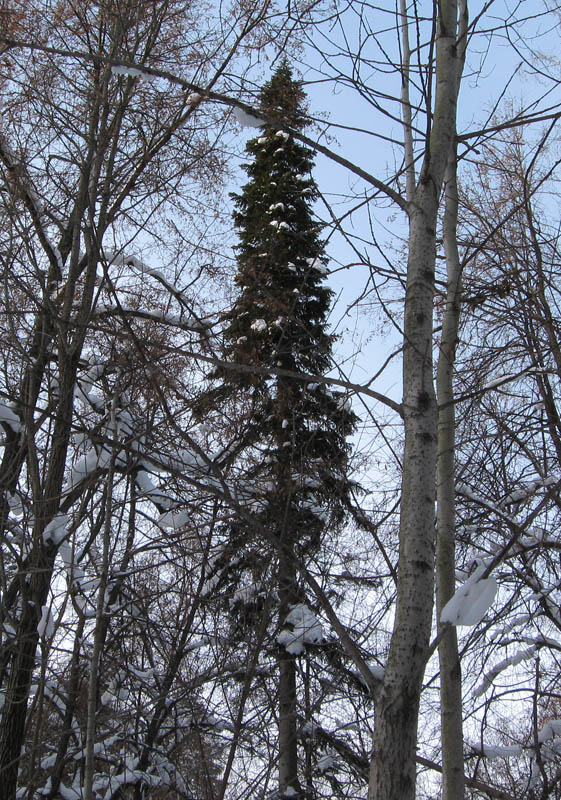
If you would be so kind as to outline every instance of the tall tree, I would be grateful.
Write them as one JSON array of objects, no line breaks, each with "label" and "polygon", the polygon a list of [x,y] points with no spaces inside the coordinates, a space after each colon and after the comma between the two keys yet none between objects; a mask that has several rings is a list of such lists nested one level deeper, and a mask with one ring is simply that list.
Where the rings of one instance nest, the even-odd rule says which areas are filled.
[{"label": "tall tree", "polygon": [[[357,420],[342,394],[332,392],[320,378],[330,369],[333,338],[326,330],[332,292],[324,283],[326,264],[320,226],[314,219],[312,205],[318,193],[312,174],[312,152],[293,138],[291,131],[300,131],[305,125],[304,93],[285,60],[260,93],[260,112],[267,121],[261,135],[247,143],[251,161],[245,168],[250,179],[236,199],[235,223],[239,232],[236,282],[241,290],[225,319],[225,361],[239,365],[240,369],[219,368],[212,374],[215,385],[203,398],[199,408],[217,407],[232,399],[246,410],[245,441],[251,444],[246,488],[257,501],[253,518],[238,519],[228,528],[229,544],[214,566],[224,584],[230,582],[234,597],[255,600],[254,583],[264,584],[267,569],[278,594],[276,655],[278,667],[279,742],[278,765],[280,793],[288,797],[301,792],[297,746],[297,680],[296,657],[304,651],[304,645],[320,640],[320,626],[305,602],[305,592],[298,578],[297,562],[317,551],[326,526],[342,521],[349,484],[346,475],[348,448],[346,440]],[[239,559],[234,571],[223,569],[233,549]],[[270,556],[264,559],[264,545]]]}]

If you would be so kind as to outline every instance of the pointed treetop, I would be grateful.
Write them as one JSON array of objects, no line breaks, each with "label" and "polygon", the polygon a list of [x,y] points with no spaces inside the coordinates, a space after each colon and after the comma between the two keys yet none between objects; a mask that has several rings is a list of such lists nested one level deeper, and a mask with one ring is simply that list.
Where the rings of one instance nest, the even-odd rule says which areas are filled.
[{"label": "pointed treetop", "polygon": [[305,101],[305,94],[301,87],[301,82],[294,79],[292,70],[285,57],[271,78],[263,87],[260,94],[260,108],[267,117],[275,119],[296,129],[302,129],[306,124]]}]

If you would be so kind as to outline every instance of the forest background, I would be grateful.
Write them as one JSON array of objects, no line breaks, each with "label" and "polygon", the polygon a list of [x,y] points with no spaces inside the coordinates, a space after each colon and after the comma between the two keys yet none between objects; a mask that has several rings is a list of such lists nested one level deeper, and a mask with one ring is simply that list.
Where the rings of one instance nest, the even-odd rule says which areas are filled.
[{"label": "forest background", "polygon": [[[560,798],[561,792],[559,681],[559,498],[561,450],[558,221],[559,9],[554,1],[368,4],[106,0],[97,3],[3,0],[0,10],[1,162],[1,495],[0,798],[321,797],[385,799],[424,797]],[[252,141],[277,135],[291,153],[316,153],[315,183],[304,169],[311,200],[289,229],[304,219],[326,244],[315,253],[306,290],[323,299],[320,274],[337,293],[331,313],[332,361],[315,369],[228,355],[228,316],[241,294],[240,220],[233,228],[231,191],[241,196],[240,160],[258,159],[257,149],[243,155],[247,133]],[[274,449],[292,456],[288,397],[302,396],[320,409],[323,421],[351,446],[337,493],[330,472],[317,465],[289,474],[277,456],[272,487],[260,478]],[[279,115],[264,102],[263,87],[285,58],[309,97],[305,115]],[[238,393],[204,406],[218,378],[255,389],[251,400]],[[332,414],[350,405],[359,421],[353,435]],[[278,325],[311,328],[295,311]],[[307,523],[290,524],[297,495]],[[263,319],[249,325],[257,338]]]}]

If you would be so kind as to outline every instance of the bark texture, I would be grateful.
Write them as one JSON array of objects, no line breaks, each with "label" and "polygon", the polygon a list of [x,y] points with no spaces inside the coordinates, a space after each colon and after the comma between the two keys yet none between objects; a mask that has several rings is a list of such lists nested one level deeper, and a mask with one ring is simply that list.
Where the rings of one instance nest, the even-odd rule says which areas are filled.
[{"label": "bark texture", "polygon": [[377,702],[369,787],[369,800],[411,800],[415,797],[417,728],[420,692],[428,651],[433,607],[435,531],[434,517],[437,450],[437,409],[433,375],[433,312],[436,227],[441,190],[455,129],[459,66],[457,39],[457,0],[449,0],[439,4],[436,52],[436,90],[432,126],[428,137],[422,166],[413,196],[409,201],[409,231],[404,333],[403,380],[403,409],[405,428],[405,440],[400,517],[400,548],[396,614],[384,680]]},{"label": "bark texture", "polygon": [[455,592],[455,416],[453,381],[455,355],[460,317],[461,268],[457,245],[456,228],[458,203],[456,179],[456,161],[454,152],[449,161],[446,177],[446,204],[444,231],[448,281],[446,305],[437,370],[437,393],[439,409],[438,424],[437,517],[437,601],[438,627],[441,638],[439,649],[441,696],[441,720],[443,787],[443,800],[463,800],[465,793],[462,716],[461,671],[456,628],[439,624],[442,609]]}]

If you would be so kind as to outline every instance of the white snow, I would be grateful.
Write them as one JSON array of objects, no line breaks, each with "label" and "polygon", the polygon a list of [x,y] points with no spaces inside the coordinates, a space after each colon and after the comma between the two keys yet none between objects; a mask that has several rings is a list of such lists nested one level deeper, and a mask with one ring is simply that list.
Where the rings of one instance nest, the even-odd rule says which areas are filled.
[{"label": "white snow", "polygon": [[369,662],[368,667],[371,673],[375,679],[381,681],[384,679],[385,671],[383,667],[378,664],[374,662]]},{"label": "white snow", "polygon": [[521,376],[514,374],[506,374],[492,380],[484,385],[481,389],[486,390],[492,389],[502,384],[510,381]]},{"label": "white snow", "polygon": [[168,511],[172,509],[173,501],[167,494],[158,489],[152,481],[148,472],[144,470],[140,470],[137,472],[136,481],[145,498],[162,507]]},{"label": "white snow", "polygon": [[23,509],[22,498],[18,495],[7,491],[7,496],[10,512],[13,516],[17,517],[21,517],[23,514]]},{"label": "white snow", "polygon": [[15,413],[10,405],[0,401],[0,423],[5,423],[16,433],[21,433],[23,428],[21,423],[18,417]]},{"label": "white snow", "polygon": [[545,476],[525,483],[519,488],[510,493],[501,503],[501,507],[505,507],[511,504],[517,503],[521,501],[529,498],[541,490],[558,483],[559,479],[552,476]]},{"label": "white snow", "polygon": [[[383,681],[385,673],[385,668],[375,662],[367,662],[367,666],[374,679],[378,681]],[[353,673],[367,690],[369,688],[367,683],[362,674],[357,670],[353,670]]]},{"label": "white snow", "polygon": [[112,74],[117,76],[122,75],[128,77],[140,77],[143,83],[153,83],[158,80],[158,76],[146,72],[141,69],[134,67],[129,67],[118,65],[114,65],[111,69]]},{"label": "white snow", "polygon": [[327,275],[329,271],[328,267],[318,259],[313,259],[310,265],[313,269],[317,270],[320,274]]},{"label": "white snow", "polygon": [[102,705],[107,705],[111,704],[114,698],[113,694],[109,691],[105,691],[101,696],[100,701]]},{"label": "white snow", "polygon": [[539,743],[543,743],[550,740],[556,735],[561,735],[561,720],[551,720],[542,727],[538,733],[537,739]]},{"label": "white snow", "polygon": [[503,637],[509,633],[515,628],[524,624],[530,621],[530,614],[522,614],[518,615],[507,624],[493,634],[492,639],[495,640]]},{"label": "white snow", "polygon": [[494,601],[498,586],[495,578],[480,579],[479,575],[485,570],[482,564],[467,581],[457,589],[454,595],[443,608],[441,615],[441,623],[448,622],[457,626],[473,626],[478,624]]},{"label": "white snow", "polygon": [[45,528],[43,534],[43,540],[45,544],[51,543],[55,545],[58,545],[66,535],[66,526],[68,525],[70,518],[68,514],[59,514],[54,517]]},{"label": "white snow", "polygon": [[187,96],[186,101],[189,105],[194,105],[198,103],[202,99],[200,94],[194,92],[192,93],[191,93]]},{"label": "white snow", "polygon": [[299,655],[303,653],[305,644],[318,644],[324,641],[324,633],[321,623],[310,609],[304,604],[296,604],[291,610],[284,622],[293,626],[293,630],[283,629],[277,637],[277,642],[286,648],[288,652],[294,655]]},{"label": "white snow", "polygon": [[236,591],[230,601],[230,607],[237,603],[247,604],[255,595],[257,591],[257,587],[253,585],[239,588]]},{"label": "white snow", "polygon": [[117,75],[122,75],[132,77],[137,77],[143,75],[143,73],[141,69],[122,66],[112,66],[111,70],[112,74]]},{"label": "white snow", "polygon": [[320,726],[308,720],[301,728],[301,732],[302,736],[313,736],[316,730],[320,730]]},{"label": "white snow", "polygon": [[63,800],[81,800],[82,796],[81,792],[71,787],[66,787],[63,783],[59,783],[58,793]]},{"label": "white snow", "polygon": [[330,754],[324,754],[318,761],[318,771],[322,774],[330,770],[335,766],[335,762],[333,756]]},{"label": "white snow", "polygon": [[187,512],[183,511],[171,510],[173,511],[168,511],[160,516],[157,523],[162,527],[177,530],[184,527],[187,523],[189,519]]},{"label": "white snow", "polygon": [[54,632],[54,622],[49,605],[44,605],[42,608],[42,615],[37,627],[37,632],[40,638],[50,638]]},{"label": "white snow", "polygon": [[15,636],[16,632],[14,628],[10,623],[6,622],[4,622],[1,629],[4,634],[9,637]]},{"label": "white snow", "polygon": [[103,469],[108,466],[111,459],[111,451],[103,446],[98,454],[94,448],[87,451],[85,455],[77,459],[68,475],[65,488],[67,489],[77,485],[98,468]]},{"label": "white snow", "polygon": [[522,755],[523,750],[523,745],[518,745],[502,746],[498,745],[494,746],[480,743],[471,745],[474,750],[482,755],[486,758],[492,760],[498,758],[505,758]]},{"label": "white snow", "polygon": [[243,109],[235,106],[233,114],[236,119],[242,127],[252,127],[256,128],[263,127],[266,123],[262,120],[251,114],[247,112]]},{"label": "white snow", "polygon": [[208,597],[213,591],[220,580],[220,576],[222,571],[206,579],[201,591],[201,597]]},{"label": "white snow", "polygon": [[506,658],[499,662],[490,670],[484,676],[482,682],[478,685],[474,691],[474,696],[478,697],[484,694],[490,687],[494,679],[503,671],[510,666],[515,666],[525,660],[532,658],[539,645],[533,644],[524,650],[519,650],[512,656]]},{"label": "white snow", "polygon": [[253,322],[251,326],[251,329],[257,332],[262,332],[266,330],[267,329],[267,325],[266,321],[262,319],[258,319]]}]

